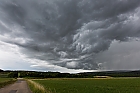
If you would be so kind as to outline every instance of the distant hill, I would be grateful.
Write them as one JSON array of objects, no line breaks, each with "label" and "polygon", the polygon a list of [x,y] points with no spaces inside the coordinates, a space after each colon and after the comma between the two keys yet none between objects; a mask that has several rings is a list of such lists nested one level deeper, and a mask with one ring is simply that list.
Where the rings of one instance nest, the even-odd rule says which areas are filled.
[{"label": "distant hill", "polygon": [[89,75],[94,76],[105,76],[118,77],[140,77],[140,70],[132,70],[134,71],[128,70],[118,70],[114,71],[106,71],[94,72],[90,72],[78,73],[81,74],[84,76],[91,76]]}]

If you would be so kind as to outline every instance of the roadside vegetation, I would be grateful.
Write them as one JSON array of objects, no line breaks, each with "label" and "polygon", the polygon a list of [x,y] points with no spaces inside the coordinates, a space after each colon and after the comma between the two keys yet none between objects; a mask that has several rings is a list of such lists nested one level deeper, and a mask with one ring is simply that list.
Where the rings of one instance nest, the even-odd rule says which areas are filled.
[{"label": "roadside vegetation", "polygon": [[[96,79],[87,79],[89,78],[84,79],[84,78],[79,79],[73,78],[75,79],[52,79],[32,80],[38,84],[38,83],[44,86],[45,89],[48,89],[49,88],[52,93],[140,93],[140,78],[116,78],[104,79],[100,78]],[[45,92],[33,92],[36,93],[47,93]]]},{"label": "roadside vegetation", "polygon": [[44,88],[44,86],[42,86],[42,85],[38,83],[28,79],[27,82],[30,88],[33,93],[52,93],[52,92]]},{"label": "roadside vegetation", "polygon": [[16,80],[17,79],[9,78],[0,78],[0,88],[1,88],[7,85],[14,83]]}]

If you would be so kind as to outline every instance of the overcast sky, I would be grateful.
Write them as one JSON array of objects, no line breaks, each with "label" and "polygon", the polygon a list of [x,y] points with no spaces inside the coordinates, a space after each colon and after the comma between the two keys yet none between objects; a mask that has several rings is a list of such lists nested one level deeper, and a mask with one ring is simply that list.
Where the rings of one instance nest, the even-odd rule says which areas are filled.
[{"label": "overcast sky", "polygon": [[20,70],[36,70],[47,71],[74,72],[92,71],[101,70],[136,70],[140,69],[140,0],[0,0],[0,68],[5,69]]}]

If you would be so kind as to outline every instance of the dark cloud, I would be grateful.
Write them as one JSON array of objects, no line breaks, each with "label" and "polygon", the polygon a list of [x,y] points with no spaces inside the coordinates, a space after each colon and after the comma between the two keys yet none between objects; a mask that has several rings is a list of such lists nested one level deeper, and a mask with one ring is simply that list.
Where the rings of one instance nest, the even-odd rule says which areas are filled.
[{"label": "dark cloud", "polygon": [[113,70],[135,70],[139,69],[140,64],[139,63],[140,47],[139,49],[140,43],[139,41],[124,42],[122,43],[115,41],[111,44],[111,46],[108,51],[102,52],[103,53],[98,53],[98,55],[96,57],[96,61],[101,62],[103,62],[98,64],[100,67],[100,69]]},{"label": "dark cloud", "polygon": [[96,59],[99,53],[108,50],[111,44],[114,40],[124,42],[126,42],[132,39],[140,37],[140,28],[139,24],[140,20],[139,18],[140,14],[140,0],[106,0],[108,1],[102,0],[44,0],[1,0],[0,5],[0,32],[2,37],[1,41],[13,44],[19,46],[21,53],[25,54],[29,58],[33,58],[46,61],[51,64],[68,68],[75,69],[96,69],[100,68],[99,63],[103,63],[103,61],[98,62]]}]

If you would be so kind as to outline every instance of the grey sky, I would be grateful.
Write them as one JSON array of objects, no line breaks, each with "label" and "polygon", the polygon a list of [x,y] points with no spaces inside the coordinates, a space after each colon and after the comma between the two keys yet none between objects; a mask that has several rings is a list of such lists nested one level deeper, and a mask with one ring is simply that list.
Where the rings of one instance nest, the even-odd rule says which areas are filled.
[{"label": "grey sky", "polygon": [[[62,69],[73,70],[97,70],[101,69],[105,70],[120,69],[137,69],[140,64],[139,60],[140,60],[139,54],[140,48],[138,47],[140,44],[139,38],[140,36],[140,17],[140,0],[0,0],[0,42],[4,44],[5,47],[9,48],[14,45],[14,52],[10,52],[12,53],[16,52],[18,56],[22,56],[21,59],[24,60],[20,63],[27,64],[22,68],[29,69],[35,69],[52,70],[57,70],[61,71]],[[1,47],[0,51],[5,51]],[[6,56],[1,54],[2,58]],[[0,47],[4,46],[1,43]],[[6,59],[10,62],[11,59]],[[2,65],[1,68],[5,68]]]}]

